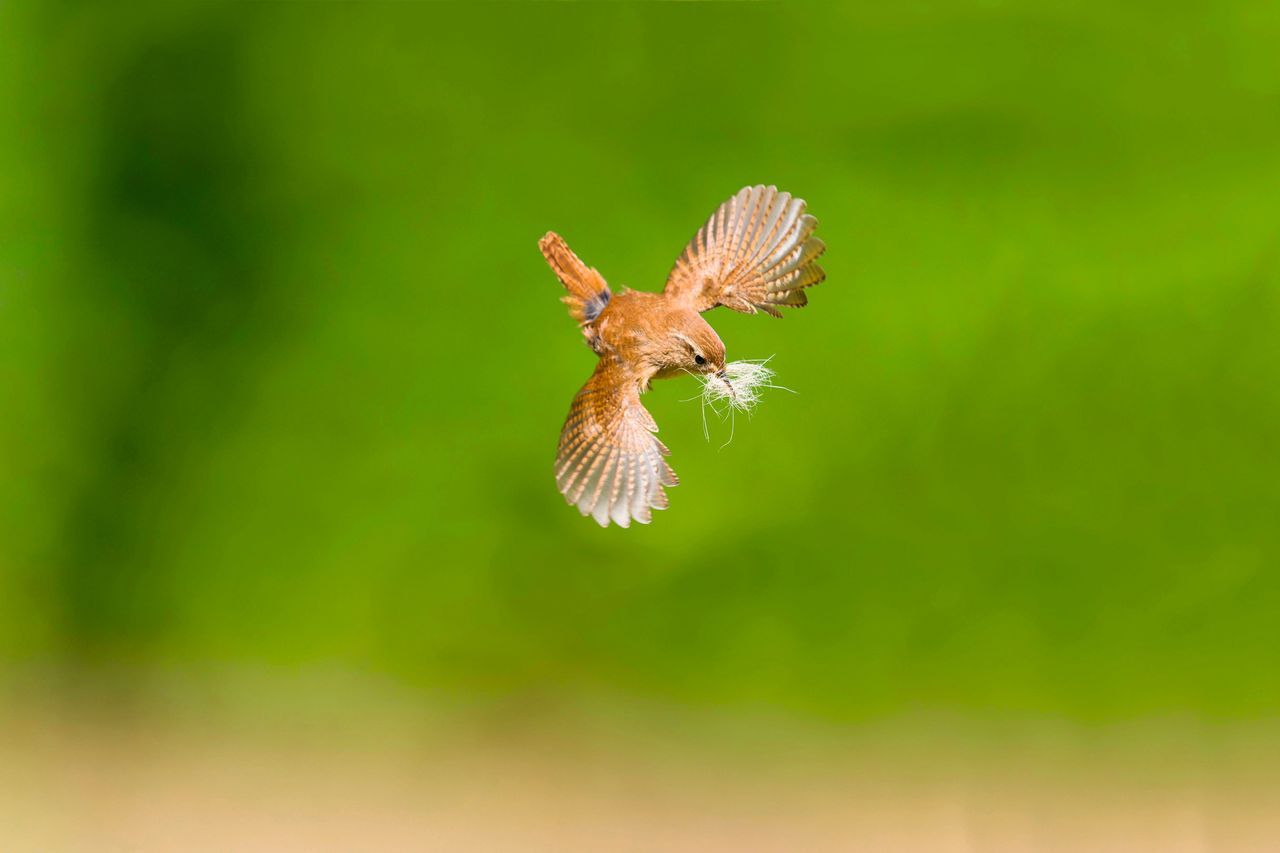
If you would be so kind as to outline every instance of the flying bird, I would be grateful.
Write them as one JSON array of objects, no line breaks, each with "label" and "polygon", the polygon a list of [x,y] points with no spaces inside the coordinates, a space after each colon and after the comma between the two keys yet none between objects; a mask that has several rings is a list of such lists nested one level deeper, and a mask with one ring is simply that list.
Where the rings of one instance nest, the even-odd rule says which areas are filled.
[{"label": "flying bird", "polygon": [[805,212],[805,202],[771,186],[746,187],[722,204],[691,240],[671,270],[662,293],[622,289],[615,295],[597,269],[587,267],[558,234],[549,231],[539,242],[542,253],[568,293],[562,298],[598,359],[595,371],[574,399],[560,436],[556,465],[557,486],[568,502],[606,528],[611,521],[626,528],[632,520],[649,523],[652,509],[665,509],[669,503],[664,489],[679,482],[665,458],[670,452],[654,435],[659,429],[639,398],[654,380],[684,375],[716,376],[727,383],[724,343],[701,314],[720,305],[747,314],[762,312],[781,318],[780,308],[807,305],[806,288],[824,281],[825,273],[815,262],[826,247],[813,233],[818,220]]}]

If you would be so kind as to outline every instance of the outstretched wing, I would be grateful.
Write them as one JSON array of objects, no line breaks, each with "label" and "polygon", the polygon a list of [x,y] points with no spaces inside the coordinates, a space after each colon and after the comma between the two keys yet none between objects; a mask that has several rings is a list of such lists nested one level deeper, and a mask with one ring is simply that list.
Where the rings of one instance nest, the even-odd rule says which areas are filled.
[{"label": "outstretched wing", "polygon": [[803,289],[821,282],[826,274],[815,262],[826,247],[813,233],[818,221],[805,212],[805,202],[773,186],[746,187],[720,206],[690,242],[672,270],[664,290],[702,311],[721,305],[743,313],[761,311],[780,317],[779,306],[799,307],[808,303]]},{"label": "outstretched wing", "polygon": [[645,524],[651,520],[651,509],[666,509],[668,502],[663,487],[678,484],[677,476],[664,459],[670,452],[653,434],[658,427],[640,401],[638,387],[621,366],[606,357],[576,396],[562,430],[556,462],[557,483],[567,502],[576,506],[583,515],[590,515],[603,527],[611,521],[626,528],[633,519]]},{"label": "outstretched wing", "polygon": [[539,242],[540,249],[566,290],[566,294],[561,300],[569,306],[571,316],[581,325],[594,321],[611,299],[611,292],[606,282],[596,269],[587,267],[558,234],[549,231]]}]

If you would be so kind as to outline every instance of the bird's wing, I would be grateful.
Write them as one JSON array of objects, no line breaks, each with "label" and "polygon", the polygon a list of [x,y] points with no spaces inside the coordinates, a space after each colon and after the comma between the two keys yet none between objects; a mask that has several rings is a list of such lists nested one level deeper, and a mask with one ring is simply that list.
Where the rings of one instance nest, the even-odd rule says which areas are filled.
[{"label": "bird's wing", "polygon": [[606,356],[602,358],[591,378],[576,395],[561,434],[556,462],[557,483],[567,502],[576,506],[583,515],[590,515],[603,527],[612,521],[625,528],[634,520],[649,523],[652,509],[666,509],[668,502],[663,487],[677,485],[678,479],[664,458],[670,451],[653,435],[657,430],[656,422],[640,402],[638,386],[621,365]]},{"label": "bird's wing", "polygon": [[702,311],[721,305],[746,314],[761,311],[780,317],[779,306],[799,307],[808,303],[803,289],[821,282],[826,274],[815,262],[826,247],[813,233],[818,221],[805,212],[805,202],[773,187],[758,186],[744,188],[720,206],[690,242],[671,271],[664,290]]},{"label": "bird's wing", "polygon": [[596,269],[588,267],[568,246],[561,236],[549,231],[539,242],[540,249],[566,290],[566,295],[561,300],[569,306],[571,315],[581,326],[594,321],[608,304],[612,294],[606,282]]}]

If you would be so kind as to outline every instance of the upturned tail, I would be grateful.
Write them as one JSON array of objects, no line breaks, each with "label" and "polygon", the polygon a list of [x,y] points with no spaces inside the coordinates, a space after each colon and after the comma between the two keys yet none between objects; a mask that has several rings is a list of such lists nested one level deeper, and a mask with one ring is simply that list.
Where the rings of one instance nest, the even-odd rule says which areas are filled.
[{"label": "upturned tail", "polygon": [[580,324],[586,324],[595,320],[608,304],[611,298],[611,292],[606,282],[596,269],[587,267],[558,234],[550,231],[538,242],[542,253],[567,291],[561,301],[568,305],[571,316]]}]

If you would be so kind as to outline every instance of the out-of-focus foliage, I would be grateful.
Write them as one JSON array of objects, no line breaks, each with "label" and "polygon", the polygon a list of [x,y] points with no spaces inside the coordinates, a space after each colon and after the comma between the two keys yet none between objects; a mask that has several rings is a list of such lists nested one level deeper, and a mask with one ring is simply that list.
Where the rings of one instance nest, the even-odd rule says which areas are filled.
[{"label": "out-of-focus foliage", "polygon": [[[461,694],[618,692],[700,704],[766,705],[837,718],[884,716],[922,707],[1104,718],[1183,711],[1234,718],[1276,709],[1280,694],[1280,22],[1274,4],[940,3],[842,11],[793,5],[183,4],[0,4],[0,657],[12,664],[166,666],[335,664]],[[614,284],[656,290],[687,239],[723,197],[758,181],[807,197],[827,244],[828,281],[786,320],[712,314],[732,358],[774,357],[779,382],[800,393],[770,395],[724,450],[725,424],[705,443],[692,382],[661,383],[647,398],[683,483],[650,528],[602,530],[563,504],[550,471],[561,418],[592,365],[535,242],[553,228]]]}]

